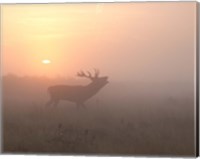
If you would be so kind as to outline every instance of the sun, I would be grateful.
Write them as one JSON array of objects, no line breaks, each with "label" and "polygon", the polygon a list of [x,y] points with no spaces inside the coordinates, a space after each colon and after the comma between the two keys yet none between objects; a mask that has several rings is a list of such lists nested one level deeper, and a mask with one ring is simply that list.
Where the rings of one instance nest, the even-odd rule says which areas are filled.
[{"label": "sun", "polygon": [[41,63],[46,64],[50,64],[52,62],[48,59],[45,59],[41,61],[43,62]]}]

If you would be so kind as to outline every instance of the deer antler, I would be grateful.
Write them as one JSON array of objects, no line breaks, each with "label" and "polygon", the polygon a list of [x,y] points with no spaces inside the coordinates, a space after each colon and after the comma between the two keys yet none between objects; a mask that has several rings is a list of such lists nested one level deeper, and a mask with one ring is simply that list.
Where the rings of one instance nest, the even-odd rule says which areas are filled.
[{"label": "deer antler", "polygon": [[87,71],[87,75],[84,71],[81,70],[81,71],[77,73],[77,76],[81,77],[85,77],[90,79],[93,80],[97,78],[98,78],[99,74],[99,70],[95,69],[94,68],[95,73],[93,78],[92,75],[89,71]]},{"label": "deer antler", "polygon": [[81,71],[77,73],[77,76],[81,77],[85,77],[90,79],[93,80],[93,78],[90,72],[88,71],[87,70],[88,75],[87,76],[85,72],[81,70]]},{"label": "deer antler", "polygon": [[98,78],[99,74],[100,71],[98,69],[94,69],[95,73],[95,77],[93,78]]}]

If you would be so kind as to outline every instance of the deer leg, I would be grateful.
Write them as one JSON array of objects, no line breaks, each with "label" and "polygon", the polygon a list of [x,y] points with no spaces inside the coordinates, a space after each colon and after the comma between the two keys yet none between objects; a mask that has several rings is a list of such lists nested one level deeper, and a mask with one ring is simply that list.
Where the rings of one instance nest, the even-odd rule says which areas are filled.
[{"label": "deer leg", "polygon": [[49,106],[53,104],[53,102],[54,102],[51,98],[46,104],[45,106]]},{"label": "deer leg", "polygon": [[81,108],[80,107],[80,103],[76,103],[77,109]]},{"label": "deer leg", "polygon": [[86,110],[86,105],[83,103],[81,103],[82,108],[85,108]]},{"label": "deer leg", "polygon": [[54,107],[58,105],[59,101],[60,100],[54,100],[53,104],[54,106]]}]

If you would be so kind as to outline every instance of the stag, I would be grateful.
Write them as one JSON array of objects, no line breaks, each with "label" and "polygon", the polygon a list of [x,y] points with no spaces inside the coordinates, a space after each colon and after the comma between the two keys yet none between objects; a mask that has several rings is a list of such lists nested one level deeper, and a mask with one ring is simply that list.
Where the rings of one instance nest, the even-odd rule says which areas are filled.
[{"label": "stag", "polygon": [[94,76],[88,71],[87,70],[87,75],[85,72],[81,71],[77,73],[77,76],[86,78],[90,79],[91,82],[87,85],[60,85],[50,86],[48,89],[49,94],[50,96],[50,100],[49,100],[46,105],[48,106],[51,105],[57,106],[60,100],[64,100],[72,102],[76,104],[78,108],[79,107],[85,107],[85,105],[84,103],[102,89],[108,82],[108,78],[107,76],[101,77],[99,77],[99,70],[96,70],[95,68],[95,72]]}]

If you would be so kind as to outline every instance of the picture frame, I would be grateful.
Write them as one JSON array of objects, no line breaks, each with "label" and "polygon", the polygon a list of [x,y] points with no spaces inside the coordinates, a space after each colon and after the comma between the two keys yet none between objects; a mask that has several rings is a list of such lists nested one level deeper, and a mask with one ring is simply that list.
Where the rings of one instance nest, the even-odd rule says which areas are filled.
[{"label": "picture frame", "polygon": [[194,157],[199,155],[199,44],[199,3],[194,1],[172,2],[104,2],[29,4],[1,4],[1,79],[2,147],[2,154],[41,154],[119,156],[157,156]]}]

